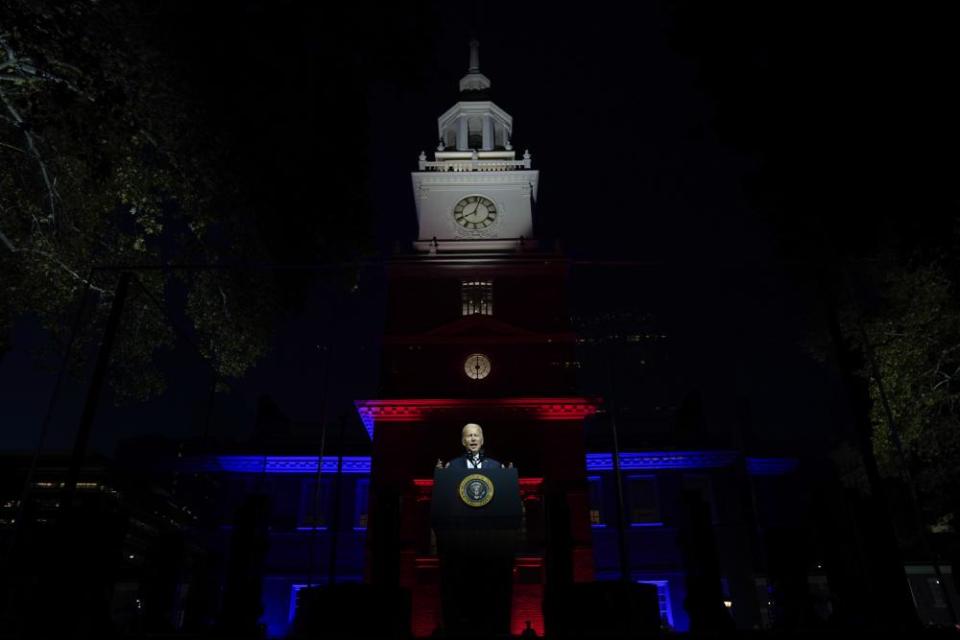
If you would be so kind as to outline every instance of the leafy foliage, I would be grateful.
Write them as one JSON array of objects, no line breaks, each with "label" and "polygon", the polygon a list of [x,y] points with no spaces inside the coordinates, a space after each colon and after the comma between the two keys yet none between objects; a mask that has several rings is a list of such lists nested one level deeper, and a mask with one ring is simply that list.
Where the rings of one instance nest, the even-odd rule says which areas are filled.
[{"label": "leafy foliage", "polygon": [[[959,494],[956,366],[960,366],[956,269],[935,257],[956,255],[956,190],[950,177],[957,173],[955,112],[956,100],[942,82],[953,41],[934,32],[951,21],[931,19],[931,14],[876,8],[867,14],[853,6],[806,7],[801,11],[755,0],[731,6],[685,0],[669,0],[673,42],[693,59],[705,88],[716,101],[716,127],[721,139],[758,155],[759,171],[746,186],[750,199],[771,222],[783,254],[791,258],[785,266],[801,287],[811,286],[825,302],[832,327],[837,311],[844,316],[840,336],[823,326],[806,346],[813,357],[826,364],[830,352],[842,353],[835,362],[843,378],[854,373],[858,359],[869,363],[859,373],[866,380],[871,402],[848,386],[858,425],[869,408],[875,454],[883,473],[900,476],[901,465],[876,379],[869,364],[873,356],[888,399],[907,465],[929,509],[947,513],[950,498]],[[869,303],[837,309],[835,293],[848,289],[841,274],[861,263],[882,264],[885,271],[865,278],[857,294],[870,293]],[[890,33],[905,41],[923,33],[908,47],[890,48]],[[909,103],[889,99],[890,91],[915,97]],[[866,16],[877,28],[857,29]],[[852,343],[860,353],[847,352]]]},{"label": "leafy foliage", "polygon": [[[874,448],[881,471],[889,475],[900,475],[905,464],[916,481],[927,507],[939,515],[949,512],[960,488],[960,467],[956,462],[960,456],[960,307],[956,300],[955,286],[943,268],[928,265],[912,268],[897,268],[886,271],[875,308],[862,322],[862,332],[851,315],[845,324],[848,336],[865,354],[872,353],[896,429],[895,434],[887,416],[877,379],[868,365],[861,374],[870,378]],[[899,459],[896,438],[902,447],[904,461]]]},{"label": "leafy foliage", "polygon": [[[62,345],[81,291],[88,285],[99,295],[95,312],[81,340],[98,340],[96,328],[106,315],[119,272],[98,267],[113,265],[155,266],[171,262],[218,263],[258,257],[259,248],[247,224],[241,195],[224,172],[218,144],[164,56],[151,45],[145,4],[84,0],[62,3],[3,0],[0,24],[0,184],[0,264],[4,308],[0,315],[0,336],[6,336],[15,317],[32,312]],[[154,269],[139,272],[124,314],[111,374],[119,396],[142,399],[163,391],[163,379],[153,364],[157,350],[172,346],[174,333],[166,312],[176,277],[187,291],[187,311],[203,354],[221,376],[240,376],[263,353],[270,328],[268,284],[256,277],[217,269],[197,276]]]}]

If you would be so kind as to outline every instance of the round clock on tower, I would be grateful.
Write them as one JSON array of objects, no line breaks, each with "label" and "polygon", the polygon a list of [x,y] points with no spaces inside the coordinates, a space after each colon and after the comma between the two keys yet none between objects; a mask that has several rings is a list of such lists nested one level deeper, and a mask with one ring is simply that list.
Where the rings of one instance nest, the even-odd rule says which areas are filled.
[{"label": "round clock on tower", "polygon": [[455,221],[466,229],[475,230],[481,230],[491,226],[497,220],[497,208],[492,200],[482,195],[471,195],[460,200],[454,208],[453,213]]},{"label": "round clock on tower", "polygon": [[465,361],[464,369],[468,377],[474,380],[482,380],[490,374],[491,368],[491,363],[489,358],[485,355],[480,353],[470,355]]}]

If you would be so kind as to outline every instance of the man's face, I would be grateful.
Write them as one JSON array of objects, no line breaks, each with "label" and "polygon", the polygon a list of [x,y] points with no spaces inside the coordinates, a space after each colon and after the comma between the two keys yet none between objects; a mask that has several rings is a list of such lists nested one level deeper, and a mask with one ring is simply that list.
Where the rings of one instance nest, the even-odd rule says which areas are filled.
[{"label": "man's face", "polygon": [[482,447],[484,442],[482,430],[478,425],[467,425],[462,432],[462,443],[465,449],[472,453],[476,453]]}]

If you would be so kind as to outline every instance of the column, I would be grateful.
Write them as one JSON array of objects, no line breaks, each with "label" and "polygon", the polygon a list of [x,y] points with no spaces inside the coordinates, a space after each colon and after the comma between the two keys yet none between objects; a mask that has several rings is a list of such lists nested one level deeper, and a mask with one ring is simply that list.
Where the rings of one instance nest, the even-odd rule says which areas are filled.
[{"label": "column", "polygon": [[494,133],[493,120],[491,115],[485,115],[483,119],[482,134],[482,149],[488,151],[494,149]]},{"label": "column", "polygon": [[468,149],[468,123],[466,115],[460,115],[458,119],[458,125],[457,142],[456,146],[457,150],[464,151]]}]

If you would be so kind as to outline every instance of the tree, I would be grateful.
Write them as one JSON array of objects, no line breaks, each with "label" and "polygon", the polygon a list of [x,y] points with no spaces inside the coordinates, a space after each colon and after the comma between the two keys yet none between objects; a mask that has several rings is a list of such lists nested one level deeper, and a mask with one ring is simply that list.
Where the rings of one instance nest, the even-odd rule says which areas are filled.
[{"label": "tree", "polygon": [[[955,99],[939,81],[953,41],[936,33],[946,23],[919,12],[890,11],[878,5],[867,11],[830,6],[785,7],[750,1],[729,9],[716,4],[671,0],[675,43],[695,60],[703,83],[716,101],[718,131],[723,139],[758,156],[758,172],[747,190],[754,205],[771,222],[797,291],[814,291],[830,317],[830,338],[840,355],[836,363],[850,395],[858,433],[872,427],[872,448],[867,437],[858,440],[873,452],[886,475],[897,473],[891,430],[868,355],[872,345],[880,379],[887,385],[893,421],[902,433],[905,463],[915,470],[919,488],[934,501],[944,500],[950,468],[933,469],[955,450],[950,424],[956,424],[950,366],[956,359],[955,277],[932,256],[955,253],[956,194],[949,176],[956,174]],[[862,283],[872,297],[861,313],[848,298],[845,276],[852,264],[882,264],[885,272],[868,276]],[[888,99],[891,94],[915,96],[909,103]],[[890,47],[892,33],[905,46]]]},{"label": "tree", "polygon": [[960,452],[960,306],[957,302],[956,287],[945,269],[934,263],[913,267],[887,267],[880,278],[877,297],[860,318],[858,308],[848,308],[845,314],[844,330],[851,342],[864,354],[867,364],[860,374],[870,380],[871,416],[873,427],[873,447],[881,472],[889,476],[898,477],[908,473],[914,481],[928,515],[935,518],[952,517],[960,491],[960,467],[957,463]]},{"label": "tree", "polygon": [[[97,296],[88,326],[96,328],[107,314],[118,271],[96,268],[106,265],[155,266],[173,262],[214,264],[258,259],[260,251],[238,188],[232,187],[215,137],[205,125],[205,118],[158,48],[151,45],[149,4],[82,0],[65,3],[36,3],[25,0],[4,0],[0,12],[0,159],[0,266],[4,304],[0,313],[0,341],[6,342],[12,322],[22,314],[34,314],[63,348],[80,293],[88,286]],[[264,278],[239,271],[174,272],[155,269],[138,271],[139,288],[125,306],[121,335],[110,373],[120,397],[145,398],[163,391],[165,381],[153,362],[156,351],[172,345],[174,334],[166,309],[178,282],[186,291],[186,308],[200,351],[220,376],[239,376],[263,353],[270,330],[271,293]],[[80,340],[96,340],[97,330],[82,332]]]},{"label": "tree", "polygon": [[[752,1],[730,8],[715,4],[671,0],[675,22],[674,42],[694,58],[704,85],[716,102],[716,126],[722,138],[757,156],[758,175],[746,186],[751,200],[776,232],[787,272],[795,280],[796,290],[812,292],[811,309],[821,307],[834,365],[851,411],[851,420],[836,431],[836,439],[850,439],[859,451],[870,493],[865,500],[860,535],[870,536],[856,571],[857,591],[872,592],[870,617],[886,628],[907,628],[917,623],[889,517],[886,483],[879,481],[877,457],[888,457],[882,465],[889,472],[889,449],[879,450],[890,421],[880,421],[879,388],[870,372],[866,335],[880,338],[882,326],[871,324],[898,306],[881,294],[859,332],[853,309],[843,310],[847,287],[844,276],[850,263],[877,262],[879,256],[896,255],[903,258],[940,246],[955,218],[956,192],[949,177],[956,173],[955,99],[941,80],[954,41],[936,32],[950,22],[933,18],[929,12],[889,11],[878,4],[866,11],[832,5],[781,6]],[[892,343],[880,341],[878,361],[892,357],[879,367],[896,378],[924,359],[895,364],[895,352],[918,335]],[[913,382],[898,381],[900,410],[913,414],[918,407],[908,394],[924,386],[915,376],[927,370],[913,368]],[[901,318],[896,323],[919,330],[924,321]],[[912,100],[890,99],[910,95]]]}]

